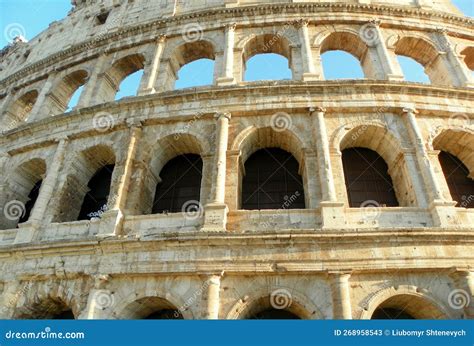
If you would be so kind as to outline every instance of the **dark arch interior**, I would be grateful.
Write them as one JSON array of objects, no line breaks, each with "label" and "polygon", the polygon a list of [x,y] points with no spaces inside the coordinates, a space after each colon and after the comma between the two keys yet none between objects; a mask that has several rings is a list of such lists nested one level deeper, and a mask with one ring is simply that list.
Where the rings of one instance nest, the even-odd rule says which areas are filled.
[{"label": "dark arch interior", "polygon": [[374,312],[371,318],[372,319],[415,319],[413,316],[406,312],[400,309],[394,308],[386,308],[378,307]]},{"label": "dark arch interior", "polygon": [[183,317],[181,313],[177,310],[171,309],[164,309],[152,313],[143,319],[154,320],[152,319],[159,320],[166,320],[183,319]]},{"label": "dark arch interior", "polygon": [[284,319],[299,319],[301,318],[291,312],[282,309],[282,310],[271,308],[270,309],[266,309],[262,311],[260,311],[249,316],[248,319],[265,319],[269,320]]},{"label": "dark arch interior", "polygon": [[455,156],[443,151],[440,151],[439,158],[443,172],[446,178],[451,195],[454,201],[456,201],[458,207],[470,208],[474,208],[474,198],[470,198],[470,196],[474,196],[474,181],[467,176],[469,176],[469,172],[466,166]]},{"label": "dark arch interior", "polygon": [[97,172],[88,183],[89,192],[85,196],[78,219],[79,220],[89,220],[94,217],[100,217],[101,213],[106,211],[113,171],[115,166],[113,165],[106,165]]},{"label": "dark arch interior", "polygon": [[299,164],[292,154],[278,148],[267,148],[256,151],[245,163],[245,174],[242,185],[242,209],[250,210],[273,209],[305,209],[304,187],[302,179],[299,173]]},{"label": "dark arch interior", "polygon": [[52,319],[58,320],[62,320],[75,319],[73,312],[69,309],[70,310],[66,310],[53,316]]},{"label": "dark arch interior", "polygon": [[200,156],[195,154],[181,155],[169,161],[163,168],[160,174],[161,182],[157,186],[152,211],[153,214],[168,212],[172,213],[181,212],[184,204],[189,201],[200,201],[200,194],[203,162]]},{"label": "dark arch interior", "polygon": [[383,158],[374,151],[364,148],[350,148],[342,151],[342,158],[347,191],[350,207],[358,208],[366,201],[375,201],[382,206],[395,207],[399,205],[395,193],[392,180],[388,172],[388,167]]},{"label": "dark arch interior", "polygon": [[19,223],[19,224],[22,223],[27,222],[31,214],[33,208],[39,195],[39,192],[42,184],[42,180],[38,180],[40,181],[36,182],[29,194],[28,196],[28,200],[25,205],[25,211],[24,215],[20,218]]}]

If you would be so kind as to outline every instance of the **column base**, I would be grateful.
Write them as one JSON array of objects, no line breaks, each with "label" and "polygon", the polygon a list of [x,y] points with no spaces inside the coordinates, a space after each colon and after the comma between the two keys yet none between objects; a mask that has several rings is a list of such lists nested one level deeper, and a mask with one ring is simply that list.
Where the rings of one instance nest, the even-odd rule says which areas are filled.
[{"label": "column base", "polygon": [[387,74],[386,79],[389,81],[404,81],[405,79],[403,75]]},{"label": "column base", "polygon": [[221,77],[216,80],[216,85],[219,86],[226,86],[235,85],[236,83],[235,78],[231,77]]},{"label": "column base", "polygon": [[216,204],[212,203],[205,206],[204,220],[204,224],[201,231],[208,232],[225,232],[226,230],[228,208],[226,204]]},{"label": "column base", "polygon": [[14,244],[22,244],[31,243],[35,241],[37,237],[38,232],[41,226],[38,222],[27,222],[25,223],[19,224],[19,228],[16,237],[14,241]]},{"label": "column base", "polygon": [[321,80],[320,75],[313,73],[303,73],[301,80],[305,82],[318,81],[320,81]]},{"label": "column base", "polygon": [[122,229],[124,216],[121,210],[111,210],[106,212],[102,215],[99,227],[99,232],[96,237],[104,238],[116,236],[120,235],[122,233]]},{"label": "column base", "polygon": [[153,88],[146,88],[148,89],[140,90],[138,91],[137,96],[144,96],[156,93],[156,90]]},{"label": "column base", "polygon": [[115,300],[114,296],[111,291],[107,290],[97,289],[90,290],[87,305],[86,307],[78,317],[77,319],[103,319],[111,315],[106,310],[112,309],[115,304]]},{"label": "column base", "polygon": [[338,202],[324,201],[320,202],[320,206],[322,223],[322,229],[332,229],[344,227],[346,223],[344,215],[344,203]]},{"label": "column base", "polygon": [[447,227],[452,226],[455,222],[455,207],[457,203],[453,201],[435,200],[429,205],[429,209],[431,213],[433,220],[435,226],[440,227]]}]

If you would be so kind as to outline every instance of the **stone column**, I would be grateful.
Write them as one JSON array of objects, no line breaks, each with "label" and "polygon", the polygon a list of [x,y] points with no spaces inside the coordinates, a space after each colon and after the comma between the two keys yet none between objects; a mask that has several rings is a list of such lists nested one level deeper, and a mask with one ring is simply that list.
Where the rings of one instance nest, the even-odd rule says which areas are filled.
[{"label": "stone column", "polygon": [[418,112],[412,108],[404,108],[403,111],[405,121],[410,138],[414,145],[418,166],[421,172],[425,188],[428,193],[429,199],[429,205],[434,221],[437,226],[448,226],[451,222],[450,214],[452,214],[452,208],[455,204],[454,202],[444,201],[441,190],[425,147],[423,138],[420,129],[419,129],[415,115]]},{"label": "stone column", "polygon": [[327,132],[324,115],[325,115],[326,109],[319,107],[310,109],[311,122],[312,122],[313,137],[316,142],[316,147],[319,170],[319,176],[321,184],[322,200],[320,204],[321,208],[321,215],[323,226],[323,228],[333,228],[342,226],[344,223],[344,214],[343,210],[344,204],[337,200],[335,189],[334,178],[332,170],[329,147],[329,141],[327,136]]},{"label": "stone column", "polygon": [[451,43],[445,29],[441,28],[436,31],[438,32],[437,37],[438,41],[441,45],[446,53],[446,58],[453,72],[456,76],[458,82],[458,86],[465,87],[474,87],[474,81],[471,74],[471,71],[468,70],[467,66],[457,54],[456,55],[455,49]]},{"label": "stone column", "polygon": [[54,84],[55,78],[55,73],[51,73],[42,87],[39,94],[37,99],[30,113],[28,118],[28,122],[32,122],[40,120],[45,118],[49,113],[44,110],[47,105],[48,96],[52,89]]},{"label": "stone column", "polygon": [[122,168],[117,186],[114,190],[111,189],[111,194],[112,198],[109,198],[108,205],[108,211],[102,215],[101,224],[99,230],[99,236],[105,237],[110,236],[119,235],[122,230],[124,214],[123,214],[130,186],[134,160],[135,160],[138,144],[142,134],[142,128],[140,123],[131,122],[127,124],[130,126],[130,138],[126,158]]},{"label": "stone column", "polygon": [[366,40],[365,41],[370,47],[375,49],[380,65],[383,71],[383,76],[386,80],[397,81],[403,81],[404,77],[402,71],[394,65],[393,61],[390,57],[388,50],[385,44],[385,39],[383,33],[380,28],[380,21],[374,20],[366,24],[373,30],[374,39],[372,41]]},{"label": "stone column", "polygon": [[474,271],[467,269],[458,269],[450,275],[455,283],[455,290],[451,291],[448,297],[448,302],[450,307],[456,310],[464,310],[464,317],[467,319],[474,319]]},{"label": "stone column", "polygon": [[99,78],[102,74],[104,72],[104,68],[109,58],[107,55],[102,55],[97,58],[93,71],[89,77],[87,82],[84,84],[84,88],[81,94],[76,108],[82,108],[92,106],[92,101],[97,93],[99,93],[98,87],[100,83]]},{"label": "stone column", "polygon": [[222,275],[210,275],[207,279],[206,284],[207,282],[207,294],[206,299],[205,310],[203,314],[203,319],[214,320],[219,319],[220,297],[220,293],[221,279]]},{"label": "stone column", "polygon": [[329,273],[332,296],[333,308],[333,319],[352,319],[352,313],[350,293],[350,286],[349,281],[351,274],[347,273],[336,272],[332,273]]},{"label": "stone column", "polygon": [[166,35],[160,35],[157,40],[155,44],[153,55],[150,62],[145,66],[143,75],[138,92],[139,96],[151,94],[155,93],[156,91],[155,85],[157,81],[157,76],[166,42]]},{"label": "stone column", "polygon": [[225,203],[226,167],[226,156],[228,143],[229,123],[231,116],[229,113],[217,113],[216,116],[217,120],[216,133],[216,148],[214,161],[215,169],[215,174],[211,190],[211,194],[210,203],[205,206],[205,217],[203,229],[207,231],[222,231],[226,229],[227,217],[228,209]]},{"label": "stone column", "polygon": [[226,26],[225,31],[225,43],[224,58],[223,75],[217,79],[217,85],[222,86],[227,85],[231,85],[236,83],[234,76],[234,56],[235,34],[236,24],[234,23]]},{"label": "stone column", "polygon": [[0,219],[1,221],[4,217],[3,212],[3,208],[7,201],[6,202],[7,196],[7,190],[8,184],[6,170],[7,172],[7,165],[11,157],[8,153],[4,152],[0,152]]},{"label": "stone column", "polygon": [[299,37],[301,44],[301,56],[303,65],[302,78],[303,81],[309,81],[320,80],[320,76],[316,73],[316,69],[314,63],[308,29],[309,21],[304,19],[299,19],[301,20],[296,21],[295,25],[298,29]]},{"label": "stone column", "polygon": [[243,167],[240,160],[241,154],[240,150],[229,150],[227,153],[227,160],[228,174],[226,178],[226,203],[230,211],[231,210],[237,210],[240,206],[240,189],[241,185],[240,182],[241,170]]}]

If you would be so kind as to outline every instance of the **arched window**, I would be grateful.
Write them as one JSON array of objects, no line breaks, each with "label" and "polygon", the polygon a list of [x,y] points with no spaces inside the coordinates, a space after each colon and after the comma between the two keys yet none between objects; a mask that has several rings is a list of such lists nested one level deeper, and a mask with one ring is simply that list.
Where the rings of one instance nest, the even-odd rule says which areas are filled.
[{"label": "arched window", "polygon": [[69,112],[73,110],[77,106],[81,95],[84,88],[84,85],[82,85],[75,91],[71,97],[66,109],[65,112]]},{"label": "arched window", "polygon": [[20,218],[19,223],[20,224],[28,221],[34,206],[39,195],[39,192],[42,185],[43,180],[38,180],[40,181],[36,182],[29,194],[28,199],[25,205],[25,210],[24,215]]},{"label": "arched window", "polygon": [[133,73],[126,77],[121,83],[119,87],[119,91],[117,93],[115,97],[115,101],[121,99],[125,97],[136,96],[137,92],[138,91],[143,74],[143,70],[139,70],[139,71]]},{"label": "arched window", "polygon": [[37,100],[38,96],[38,91],[33,90],[26,93],[20,97],[9,106],[3,118],[2,122],[3,128],[7,129],[11,129],[23,122],[27,121],[30,114]]},{"label": "arched window", "polygon": [[388,172],[388,167],[385,161],[376,152],[369,149],[361,148],[349,148],[342,151],[342,157],[347,193],[350,207],[357,208],[363,206],[364,202],[371,201],[375,201],[381,206],[394,207],[399,205],[396,196],[391,178]]},{"label": "arched window", "polygon": [[467,47],[461,52],[461,56],[465,57],[464,58],[464,60],[468,68],[473,72],[474,72],[474,47]]},{"label": "arched window", "polygon": [[291,79],[293,74],[291,67],[292,59],[289,41],[283,36],[276,34],[264,34],[252,38],[245,46],[243,52],[243,67],[242,71],[244,71],[243,80],[247,81],[268,80],[274,80]]},{"label": "arched window", "polygon": [[88,183],[88,187],[89,191],[85,195],[78,220],[89,220],[95,217],[100,217],[102,213],[107,212],[107,205],[114,166],[115,165],[106,165],[97,172]]},{"label": "arched window", "polygon": [[185,88],[212,85],[213,83],[214,66],[215,64],[213,60],[209,59],[199,59],[185,65],[179,70],[178,75],[175,86],[175,89],[181,89]]},{"label": "arched window", "polygon": [[201,157],[195,154],[185,154],[174,158],[167,163],[161,171],[160,175],[161,181],[157,186],[153,204],[152,213],[156,214],[166,212],[174,213],[181,212],[186,202],[195,201],[200,201],[200,195],[203,163]]},{"label": "arched window", "polygon": [[361,67],[360,63],[355,57],[348,53],[343,51],[338,50],[336,51],[329,51],[324,53],[321,57],[325,80],[340,79],[359,79],[364,78],[364,73]]},{"label": "arched window", "polygon": [[31,306],[26,306],[19,309],[15,314],[14,319],[28,319],[41,320],[45,319],[52,320],[63,320],[76,319],[72,311],[62,300],[58,299],[54,299],[50,298],[52,299],[43,300],[39,302],[35,303]]},{"label": "arched window", "polygon": [[455,156],[443,151],[441,151],[439,155],[439,160],[453,200],[457,202],[457,207],[470,208],[474,208],[474,181],[469,176],[469,171],[465,165]]},{"label": "arched window", "polygon": [[399,294],[390,297],[377,306],[370,317],[372,319],[444,319],[446,317],[442,310],[435,303],[428,299],[414,294]]},{"label": "arched window", "polygon": [[392,308],[384,308],[380,307],[375,310],[373,314],[371,319],[415,319],[415,318],[403,310],[402,309]]},{"label": "arched window", "polygon": [[[49,115],[57,115],[73,108],[79,99],[80,95],[81,87],[86,83],[88,76],[87,70],[78,70],[64,77],[53,90],[51,94],[48,98],[48,104],[45,111],[49,111]],[[80,92],[77,92],[79,88]]]},{"label": "arched window", "polygon": [[399,62],[403,72],[406,81],[430,84],[430,80],[428,75],[426,74],[423,66],[415,60],[411,58],[403,56],[396,56]]},{"label": "arched window", "polygon": [[249,319],[259,319],[274,320],[283,319],[287,320],[296,319],[300,319],[300,317],[296,315],[289,311],[280,309],[270,308],[272,309],[267,309],[254,313],[246,318]]},{"label": "arched window", "polygon": [[173,309],[164,309],[152,313],[143,319],[152,320],[168,320],[183,319],[183,317],[179,310]]},{"label": "arched window", "polygon": [[305,209],[304,187],[301,175],[299,173],[299,166],[298,162],[290,153],[278,148],[265,148],[257,151],[246,160],[245,165],[245,173],[242,184],[242,209],[250,210],[273,209]]},{"label": "arched window", "polygon": [[130,319],[166,319],[170,320],[179,319],[183,319],[183,315],[180,310],[173,304],[167,300],[163,298],[150,296],[148,297],[142,298],[127,305],[124,310],[119,313],[119,318]]}]

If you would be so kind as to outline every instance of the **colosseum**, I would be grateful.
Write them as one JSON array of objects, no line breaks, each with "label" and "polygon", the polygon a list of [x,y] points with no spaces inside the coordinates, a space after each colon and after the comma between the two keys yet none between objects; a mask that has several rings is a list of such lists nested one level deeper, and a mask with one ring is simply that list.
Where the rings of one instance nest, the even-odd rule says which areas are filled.
[{"label": "colosseum", "polygon": [[[474,110],[474,20],[465,16],[448,0],[188,0],[73,0],[70,13],[28,42],[19,37],[0,52],[0,319],[474,319]],[[244,79],[248,60],[258,54],[274,53],[287,58],[292,77],[288,80],[251,82]],[[365,77],[361,79],[326,79],[320,56],[331,51],[345,51],[359,61]],[[201,58],[215,61],[212,85],[176,89],[179,69]],[[430,83],[405,82],[398,56],[410,57],[423,66]],[[115,100],[122,81],[136,71],[144,71],[135,96]],[[67,109],[71,96],[82,86],[76,107]]]}]

